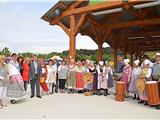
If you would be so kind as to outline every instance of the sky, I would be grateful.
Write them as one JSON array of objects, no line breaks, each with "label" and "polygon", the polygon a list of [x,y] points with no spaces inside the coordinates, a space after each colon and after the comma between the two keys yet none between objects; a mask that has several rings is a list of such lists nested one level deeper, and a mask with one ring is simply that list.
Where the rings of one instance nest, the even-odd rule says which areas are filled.
[{"label": "sky", "polygon": [[[0,0],[0,50],[4,48],[4,47],[8,47],[11,51],[12,52],[26,52],[41,53],[60,52],[64,51],[69,49],[69,38],[59,26],[50,26],[47,21],[46,23],[45,21],[40,19],[42,15],[46,13],[58,0]],[[90,38],[86,36],[81,36],[79,33],[76,39],[76,49],[97,49],[97,45]],[[107,43],[102,46],[107,47]]]}]

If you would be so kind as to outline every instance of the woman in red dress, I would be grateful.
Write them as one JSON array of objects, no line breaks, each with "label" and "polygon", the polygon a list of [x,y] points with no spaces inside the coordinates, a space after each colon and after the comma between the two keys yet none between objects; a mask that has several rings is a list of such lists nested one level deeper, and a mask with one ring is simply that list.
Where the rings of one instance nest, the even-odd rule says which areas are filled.
[{"label": "woman in red dress", "polygon": [[82,61],[78,61],[76,67],[76,88],[78,91],[78,93],[82,93],[82,92],[84,88],[84,83],[83,78],[84,68],[82,63],[80,62]]},{"label": "woman in red dress", "polygon": [[24,87],[25,91],[27,91],[27,87],[29,82],[29,77],[30,67],[29,63],[30,65],[30,58],[28,57],[27,56],[24,60],[23,64],[22,65],[23,69],[22,73],[22,77],[24,82]]}]

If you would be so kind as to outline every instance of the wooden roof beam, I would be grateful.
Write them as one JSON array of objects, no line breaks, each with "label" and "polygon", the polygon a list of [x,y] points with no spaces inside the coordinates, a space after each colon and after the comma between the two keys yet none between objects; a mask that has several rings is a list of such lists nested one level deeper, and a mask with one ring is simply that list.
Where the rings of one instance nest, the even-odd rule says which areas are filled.
[{"label": "wooden roof beam", "polygon": [[76,9],[69,14],[70,13],[66,13],[66,15],[75,14],[84,13],[93,12],[91,13],[103,10],[112,9],[113,8],[120,7],[127,4],[133,4],[131,5],[136,4],[148,2],[154,1],[152,0],[147,0],[149,1],[141,0],[128,0],[128,2],[123,2],[123,0],[117,0],[115,1],[108,1],[105,3],[95,5],[91,5],[84,7],[83,7]]},{"label": "wooden roof beam", "polygon": [[60,2],[59,6],[64,9],[67,9],[68,8],[67,5],[66,5],[62,2]]},{"label": "wooden roof beam", "polygon": [[101,40],[101,36],[98,32],[96,28],[96,27],[91,19],[88,19],[88,23],[89,22],[93,33],[94,33],[96,40],[98,44],[103,44]]},{"label": "wooden roof beam", "polygon": [[72,4],[69,8],[70,9],[72,9],[78,7],[81,3],[85,1],[86,0],[76,0],[76,2]]},{"label": "wooden roof beam", "polygon": [[121,0],[117,0],[113,2],[114,1],[112,1],[100,4],[94,5],[89,5],[87,6],[74,9],[70,9],[80,4],[80,2],[76,3],[78,2],[73,3],[76,5],[73,5],[72,3],[71,7],[67,8],[69,9],[65,11],[61,14],[62,15],[55,18],[53,20],[52,19],[50,23],[53,25],[57,23],[58,21],[64,17],[74,14],[88,13],[90,12],[94,13],[92,12],[96,12],[98,11],[110,9],[120,7],[127,4],[135,4],[149,2],[153,1],[154,0],[149,1],[137,0],[128,0],[128,2],[124,2]]},{"label": "wooden roof beam", "polygon": [[103,44],[107,39],[109,36],[111,32],[110,30],[107,30],[103,36],[102,41]]},{"label": "wooden roof beam", "polygon": [[67,28],[63,23],[59,21],[58,24],[64,31],[69,37],[70,35],[70,30],[68,29]]},{"label": "wooden roof beam", "polygon": [[101,25],[101,28],[106,29],[106,28],[109,29],[107,28],[112,29],[117,29],[130,27],[137,26],[151,25],[160,24],[160,18],[152,18],[152,19],[138,20],[134,21],[124,22],[117,23],[106,25]]},{"label": "wooden roof beam", "polygon": [[93,36],[93,32],[87,31],[89,32],[82,32],[81,35],[87,35],[88,36],[98,45],[97,39],[96,41],[94,34]]},{"label": "wooden roof beam", "polygon": [[93,18],[91,17],[93,16],[88,15],[87,18],[89,21],[93,21],[91,22],[98,27],[100,27],[100,24]]},{"label": "wooden roof beam", "polygon": [[130,5],[124,5],[124,8],[128,11],[133,15],[139,19],[141,19],[142,18],[139,12],[138,10],[137,12],[135,8],[134,10],[134,7]]},{"label": "wooden roof beam", "polygon": [[83,14],[82,14],[77,24],[76,29],[76,36],[85,22],[85,18],[87,14],[85,13]]},{"label": "wooden roof beam", "polygon": [[[60,15],[62,16],[58,16],[54,18],[54,19],[49,21],[50,23],[50,25],[54,25],[58,23],[59,20],[61,20],[61,18],[66,17],[65,14],[66,11],[67,11],[71,12],[69,11],[73,11],[73,9],[74,9],[80,5],[81,3],[85,1],[86,0],[79,0],[75,1],[70,7],[66,7],[68,8]],[[61,4],[60,3],[60,5],[61,5]],[[70,15],[71,15],[71,14],[70,13]],[[68,15],[67,14],[67,16],[68,16]]]},{"label": "wooden roof beam", "polygon": [[160,38],[152,38],[150,39],[138,39],[126,40],[129,42],[134,42],[132,43],[141,42],[160,42]]},{"label": "wooden roof beam", "polygon": [[126,34],[121,36],[122,38],[135,37],[139,37],[152,36],[160,35],[160,31],[147,31],[149,32],[139,31],[141,32],[132,33],[134,32],[126,33]]},{"label": "wooden roof beam", "polygon": [[160,48],[156,49],[141,49],[144,51],[160,51]]}]

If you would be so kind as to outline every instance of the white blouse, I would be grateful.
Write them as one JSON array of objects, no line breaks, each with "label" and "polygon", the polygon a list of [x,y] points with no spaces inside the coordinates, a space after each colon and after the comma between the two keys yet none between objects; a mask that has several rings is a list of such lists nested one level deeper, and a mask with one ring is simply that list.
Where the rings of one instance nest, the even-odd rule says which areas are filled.
[{"label": "white blouse", "polygon": [[20,72],[18,68],[19,68],[19,63],[17,62],[15,63],[11,60],[8,64],[8,66],[9,76],[18,75],[20,75]]}]

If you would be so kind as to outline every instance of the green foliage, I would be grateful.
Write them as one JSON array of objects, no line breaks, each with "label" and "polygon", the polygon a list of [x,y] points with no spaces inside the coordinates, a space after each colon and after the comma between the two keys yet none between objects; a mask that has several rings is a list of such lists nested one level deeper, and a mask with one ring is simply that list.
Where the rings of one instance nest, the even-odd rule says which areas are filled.
[{"label": "green foliage", "polygon": [[9,49],[10,48],[4,47],[6,48],[3,48],[0,52],[1,55],[9,56],[11,53]]},{"label": "green foliage", "polygon": [[[94,62],[98,62],[97,58],[98,54],[98,50],[97,49],[95,50],[79,49],[80,50],[76,50],[76,60],[86,59],[96,61]],[[68,51],[64,51],[61,53],[54,52],[47,54],[40,54],[42,53],[36,54],[39,58],[49,59],[55,55],[57,55],[61,57],[62,58],[69,58],[69,51],[67,50]],[[102,53],[103,54],[102,59],[104,61],[112,61],[114,60],[113,49],[109,47],[105,48],[103,48]],[[9,49],[9,48],[6,47],[4,48],[1,50],[0,49],[0,54],[2,55],[9,56],[11,53]],[[23,53],[19,53],[19,55],[22,55],[24,57],[29,57],[33,55],[34,54],[36,53],[24,52]],[[149,57],[154,58],[155,52],[146,52],[145,55],[146,53]],[[122,54],[121,50],[120,52],[119,50],[117,54]],[[130,58],[130,55],[127,54],[127,58],[131,59]]]}]

